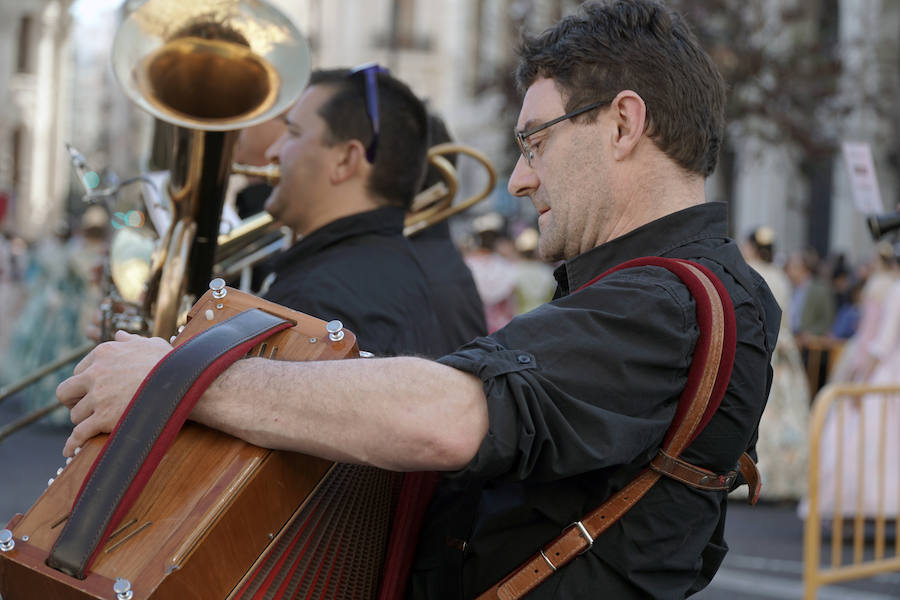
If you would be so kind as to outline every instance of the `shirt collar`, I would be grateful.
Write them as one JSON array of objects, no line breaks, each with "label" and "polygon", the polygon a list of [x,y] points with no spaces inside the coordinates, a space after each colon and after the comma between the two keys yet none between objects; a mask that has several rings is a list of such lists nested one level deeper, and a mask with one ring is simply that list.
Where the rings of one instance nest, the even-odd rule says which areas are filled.
[{"label": "shirt collar", "polygon": [[605,271],[625,261],[645,256],[661,256],[680,246],[702,239],[727,237],[727,204],[719,202],[712,202],[697,205],[675,212],[650,222],[608,242],[591,249],[560,265],[553,273],[559,286],[556,297],[566,295]]},{"label": "shirt collar", "polygon": [[394,206],[386,206],[380,208],[344,217],[331,222],[305,236],[278,257],[274,265],[276,271],[302,257],[317,253],[332,245],[339,243],[349,238],[370,234],[387,236],[402,235],[405,216],[405,209]]}]

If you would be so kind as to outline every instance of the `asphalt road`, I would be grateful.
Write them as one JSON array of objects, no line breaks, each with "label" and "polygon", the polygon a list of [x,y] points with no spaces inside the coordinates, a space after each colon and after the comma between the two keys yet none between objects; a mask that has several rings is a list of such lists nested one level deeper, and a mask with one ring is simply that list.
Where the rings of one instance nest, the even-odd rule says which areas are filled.
[{"label": "asphalt road", "polygon": [[[731,548],[720,570],[708,588],[693,597],[702,600],[789,600],[802,598],[802,547],[803,525],[793,505],[759,505],[752,508],[738,499],[730,503],[725,535]],[[24,512],[46,488],[48,480],[64,462],[61,451],[68,433],[67,428],[36,424],[0,442],[0,525],[5,525],[16,512]],[[818,594],[819,600],[883,600],[900,599],[900,573],[890,573],[861,581],[825,587]],[[0,428],[18,415],[10,403],[0,404]],[[888,547],[893,547],[894,539],[888,539]]]}]

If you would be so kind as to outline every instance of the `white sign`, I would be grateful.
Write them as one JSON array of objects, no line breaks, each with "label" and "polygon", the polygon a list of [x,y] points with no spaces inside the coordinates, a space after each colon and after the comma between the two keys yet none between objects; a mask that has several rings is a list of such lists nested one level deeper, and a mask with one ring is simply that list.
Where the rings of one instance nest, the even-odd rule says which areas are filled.
[{"label": "white sign", "polygon": [[885,211],[880,193],[870,146],[868,143],[844,142],[842,146],[844,158],[848,168],[851,187],[854,199],[858,210],[864,214],[879,214]]}]

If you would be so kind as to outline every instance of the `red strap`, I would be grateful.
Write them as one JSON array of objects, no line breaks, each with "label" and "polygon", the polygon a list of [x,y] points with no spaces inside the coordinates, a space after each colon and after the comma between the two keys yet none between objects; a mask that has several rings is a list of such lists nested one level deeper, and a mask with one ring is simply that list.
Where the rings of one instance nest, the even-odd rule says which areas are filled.
[{"label": "red strap", "polygon": [[[609,274],[625,269],[646,266],[655,266],[665,268],[677,276],[688,288],[695,300],[700,337],[697,343],[697,348],[706,348],[702,343],[710,334],[711,317],[709,304],[698,300],[706,295],[701,282],[688,270],[687,265],[697,268],[707,277],[714,286],[722,304],[725,317],[724,337],[718,375],[705,413],[688,441],[693,441],[706,425],[720,405],[731,376],[736,346],[736,324],[732,302],[723,284],[709,269],[697,263],[685,260],[660,257],[641,257],[624,262],[602,273],[577,289],[581,291]],[[680,399],[676,413],[663,441],[663,447],[667,446],[671,441],[675,431],[689,410],[686,400],[690,399],[696,391],[708,358],[706,355],[694,356],[688,375],[688,381]]]},{"label": "red strap", "polygon": [[[682,280],[694,296],[700,333],[685,388],[680,396],[678,408],[664,440],[663,449],[676,458],[699,433],[721,403],[732,370],[736,341],[736,331],[733,306],[723,285],[709,270],[689,261],[656,257],[646,257],[629,261],[605,272],[576,290],[581,290],[607,275],[618,270],[641,266],[658,266],[670,270]],[[580,554],[588,550],[596,537],[622,516],[653,486],[660,476],[658,472],[646,469],[621,490],[561,534],[506,577],[479,596],[478,600],[500,599],[515,600],[522,597]]]},{"label": "red strap", "polygon": [[79,578],[83,577],[118,523],[135,502],[202,393],[222,371],[260,341],[290,326],[290,322],[253,308],[204,331],[164,356],[143,381],[91,467],[75,499],[70,517],[51,549],[46,563],[52,567]]}]

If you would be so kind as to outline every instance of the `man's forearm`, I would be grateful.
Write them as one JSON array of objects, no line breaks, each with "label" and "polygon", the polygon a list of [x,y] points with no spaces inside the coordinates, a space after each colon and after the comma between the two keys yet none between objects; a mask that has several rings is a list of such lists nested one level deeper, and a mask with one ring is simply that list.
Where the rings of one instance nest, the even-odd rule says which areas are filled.
[{"label": "man's forearm", "polygon": [[343,462],[359,462],[396,470],[454,470],[462,467],[474,456],[488,428],[487,408],[480,380],[471,375],[429,360],[402,357],[385,359],[365,359],[292,363],[255,358],[239,361],[217,379],[194,409],[193,419],[261,446],[297,451]]}]

